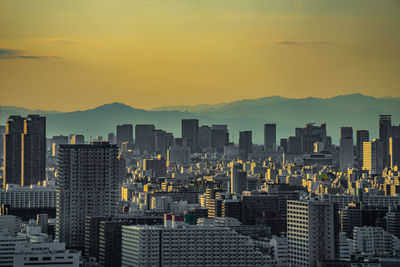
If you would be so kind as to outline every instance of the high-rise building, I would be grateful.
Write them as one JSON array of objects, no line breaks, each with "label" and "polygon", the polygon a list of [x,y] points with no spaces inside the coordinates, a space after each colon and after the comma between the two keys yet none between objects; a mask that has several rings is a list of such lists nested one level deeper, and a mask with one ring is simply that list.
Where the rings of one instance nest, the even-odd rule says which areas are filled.
[{"label": "high-rise building", "polygon": [[75,135],[72,135],[70,140],[70,144],[85,144],[85,140],[84,135],[77,134],[73,134]]},{"label": "high-rise building", "polygon": [[300,154],[302,151],[302,147],[301,138],[293,136],[290,136],[288,140],[288,149],[287,147],[288,153],[293,154]]},{"label": "high-rise building", "polygon": [[151,124],[139,124],[135,126],[135,136],[136,146],[139,150],[141,154],[146,152],[152,154],[155,150],[155,136],[154,129],[155,131],[155,126]]},{"label": "high-rise building", "polygon": [[107,138],[107,142],[109,142],[111,144],[116,144],[116,137],[114,133],[112,132],[113,133],[109,133]]},{"label": "high-rise building", "polygon": [[121,125],[117,125],[116,130],[117,140],[117,144],[119,148],[121,145],[121,143],[128,142],[128,144],[133,144],[133,128],[132,124],[125,124]]},{"label": "high-rise building", "polygon": [[340,169],[342,170],[346,170],[349,168],[353,168],[354,166],[354,148],[353,135],[353,131],[352,127],[341,127],[340,136],[340,154],[339,158],[340,162]]},{"label": "high-rise building", "polygon": [[83,250],[84,244],[85,216],[111,216],[116,214],[119,204],[120,195],[119,191],[118,162],[118,147],[105,142],[100,142],[87,145],[60,145],[59,151],[58,164],[57,203],[56,211],[57,215],[56,224],[56,236],[59,241],[66,243],[67,247]]},{"label": "high-rise building", "polygon": [[40,181],[45,180],[46,154],[46,118],[38,115],[28,115],[24,122],[24,133],[22,136],[22,155],[21,162],[22,166],[21,185],[28,185],[36,184]]},{"label": "high-rise building", "polygon": [[11,116],[7,119],[6,126],[6,132],[4,135],[4,171],[3,188],[7,184],[21,184],[21,169],[22,147],[22,137],[24,130],[24,118],[20,116]]},{"label": "high-rise building", "polygon": [[46,118],[38,115],[28,115],[26,119],[19,116],[10,116],[7,121],[6,126],[6,133],[4,136],[4,174],[3,187],[7,183],[26,185],[37,184],[37,182],[45,179],[46,143]]},{"label": "high-rise building", "polygon": [[236,194],[234,195],[240,196],[242,192],[247,190],[248,185],[247,176],[247,172],[243,171],[242,168],[242,164],[238,163],[233,163],[232,161],[231,172],[231,194]]},{"label": "high-rise building", "polygon": [[381,174],[383,170],[383,142],[380,140],[374,139],[373,141],[369,142],[364,142],[363,145],[363,169],[368,170],[373,174]]},{"label": "high-rise building", "polygon": [[391,125],[391,115],[380,115],[379,118],[379,139],[382,143],[383,151],[383,168],[388,167],[389,165],[389,140],[392,123]]},{"label": "high-rise building", "polygon": [[223,153],[224,147],[229,145],[229,134],[228,130],[227,125],[212,125],[211,132],[211,144],[212,148],[215,148],[218,153]]},{"label": "high-rise building", "polygon": [[202,126],[200,127],[199,128],[199,134],[198,141],[200,149],[206,149],[211,148],[211,127],[207,126]]},{"label": "high-rise building", "polygon": [[324,201],[309,200],[303,201],[298,201],[288,200],[287,205],[287,227],[288,249],[288,262],[290,266],[308,266],[312,267],[316,266],[316,261],[324,259],[327,260],[333,260],[335,257],[335,230],[334,221],[335,213],[334,204]]},{"label": "high-rise building", "polygon": [[174,141],[174,138],[172,133],[168,133],[162,130],[154,130],[155,144],[155,152],[159,154],[166,154],[168,148],[172,146]]},{"label": "high-rise building", "polygon": [[53,157],[57,157],[58,149],[59,145],[62,144],[68,144],[68,136],[65,136],[61,135],[59,136],[53,136],[52,139],[52,148],[51,146],[52,152],[51,150],[52,154]]},{"label": "high-rise building", "polygon": [[182,137],[184,143],[191,148],[192,153],[197,152],[198,152],[198,148],[199,128],[199,120],[197,119],[182,119],[182,123],[181,128],[182,133],[181,137]]},{"label": "high-rise building", "polygon": [[356,134],[357,136],[356,152],[357,164],[358,168],[362,168],[363,162],[363,142],[369,142],[369,131],[365,130],[357,130]]},{"label": "high-rise building", "polygon": [[6,132],[6,126],[2,125],[0,125],[0,155],[2,158],[4,151],[3,152],[4,147],[4,135]]},{"label": "high-rise building", "polygon": [[264,151],[275,149],[276,145],[276,124],[264,124]]},{"label": "high-rise building", "polygon": [[297,138],[301,138],[301,153],[312,153],[314,149],[314,143],[319,141],[324,143],[327,148],[326,124],[322,124],[319,126],[317,126],[311,123],[309,123],[303,128],[297,128],[295,129],[295,133]]},{"label": "high-rise building", "polygon": [[400,138],[389,137],[389,150],[390,168],[392,169],[396,166],[400,166]]},{"label": "high-rise building", "polygon": [[252,140],[252,131],[241,131],[239,134],[239,151],[240,155],[243,159],[247,159],[250,153],[251,154],[252,152],[252,145],[253,147]]}]

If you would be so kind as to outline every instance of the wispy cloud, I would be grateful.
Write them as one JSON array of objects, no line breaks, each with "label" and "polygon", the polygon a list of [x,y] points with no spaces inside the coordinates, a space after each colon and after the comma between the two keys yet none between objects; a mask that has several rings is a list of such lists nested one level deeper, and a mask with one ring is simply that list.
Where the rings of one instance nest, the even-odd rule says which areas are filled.
[{"label": "wispy cloud", "polygon": [[21,50],[4,48],[0,48],[0,59],[42,59],[55,58],[59,58],[61,57],[54,56],[50,56],[34,55],[30,54],[25,51]]},{"label": "wispy cloud", "polygon": [[322,41],[296,41],[280,40],[276,40],[278,41],[273,41],[274,44],[281,45],[326,45],[331,44],[330,42]]},{"label": "wispy cloud", "polygon": [[70,45],[76,44],[79,42],[65,39],[49,38],[40,38],[38,39],[25,39],[30,42],[41,43],[55,44]]}]

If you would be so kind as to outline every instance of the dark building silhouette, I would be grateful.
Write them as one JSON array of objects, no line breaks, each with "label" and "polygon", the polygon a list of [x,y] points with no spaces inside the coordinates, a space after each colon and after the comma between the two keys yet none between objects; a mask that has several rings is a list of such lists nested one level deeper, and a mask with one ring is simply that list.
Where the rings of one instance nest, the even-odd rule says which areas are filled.
[{"label": "dark building silhouette", "polygon": [[354,167],[354,148],[353,135],[353,131],[352,127],[341,127],[340,130],[340,159],[339,157],[340,163],[340,169],[343,170]]},{"label": "dark building silhouette", "polygon": [[166,175],[166,162],[165,158],[159,158],[157,159],[144,159],[143,162],[143,170],[151,170],[153,171],[156,178],[163,177]]},{"label": "dark building silhouette", "polygon": [[45,179],[46,153],[46,118],[38,115],[28,115],[26,119],[19,116],[10,116],[6,125],[6,133],[4,137],[4,165],[5,171],[4,175],[3,186],[7,183],[19,184],[23,186],[29,186]]},{"label": "dark building silhouette", "polygon": [[302,150],[302,148],[301,137],[290,136],[288,140],[288,149],[287,147],[288,153],[293,154],[300,154]]},{"label": "dark building silhouette", "polygon": [[57,157],[58,148],[60,144],[68,144],[69,137],[67,136],[59,135],[61,136],[53,136],[52,139],[52,144],[51,149],[52,155],[53,157]]},{"label": "dark building silhouette", "polygon": [[107,138],[107,142],[109,142],[111,144],[116,144],[116,137],[114,133],[109,133]]},{"label": "dark building silhouette", "polygon": [[357,130],[356,135],[357,135],[356,146],[356,152],[357,164],[358,168],[362,168],[363,162],[363,142],[369,142],[369,131],[365,130]]},{"label": "dark building silhouette", "polygon": [[85,139],[84,135],[79,134],[75,134],[70,136],[70,144],[85,144]]},{"label": "dark building silhouette", "polygon": [[264,124],[264,151],[275,149],[276,145],[276,124]]},{"label": "dark building silhouette", "polygon": [[168,148],[174,145],[174,138],[172,133],[168,133],[162,130],[154,130],[154,134],[155,152],[159,154],[166,154]]},{"label": "dark building silhouette", "polygon": [[20,116],[10,116],[6,123],[6,132],[4,135],[4,172],[3,187],[5,187],[5,184],[21,184],[21,168],[22,146],[22,137],[24,129],[24,119]]},{"label": "dark building silhouette", "polygon": [[121,143],[128,142],[128,144],[133,144],[133,128],[132,124],[125,124],[123,125],[118,125],[116,128],[117,139],[117,143],[118,147],[121,147]]},{"label": "dark building silhouette", "polygon": [[211,148],[211,127],[207,126],[201,126],[199,129],[199,136],[198,140],[199,148],[202,149],[206,149]]},{"label": "dark building silhouette", "polygon": [[312,153],[314,149],[314,142],[318,142],[316,141],[322,142],[326,145],[327,145],[326,124],[322,124],[319,126],[317,126],[311,123],[307,123],[309,124],[306,124],[305,128],[296,128],[296,136],[297,138],[301,137],[301,153]]},{"label": "dark building silhouette", "polygon": [[239,134],[239,151],[241,158],[247,159],[250,153],[251,155],[252,151],[252,131],[241,131]]},{"label": "dark building silhouette", "polygon": [[280,140],[280,146],[283,150],[284,153],[287,153],[288,151],[288,139],[284,138],[283,138],[281,139]]},{"label": "dark building silhouette", "polygon": [[227,125],[212,125],[211,134],[211,144],[212,148],[215,148],[218,153],[223,153],[224,146],[228,146],[229,144],[229,134],[228,130]]},{"label": "dark building silhouette", "polygon": [[389,166],[389,141],[391,126],[391,115],[380,115],[379,120],[379,140],[382,142],[383,146],[383,168],[385,168]]},{"label": "dark building silhouette", "polygon": [[184,143],[191,148],[192,153],[194,152],[198,152],[199,148],[198,142],[199,132],[199,123],[198,119],[183,119],[181,123],[181,129],[182,133],[181,137],[182,137]]},{"label": "dark building silhouette", "polygon": [[145,153],[145,152],[149,153],[153,153],[155,150],[155,139],[154,135],[155,135],[154,129],[155,131],[155,126],[151,124],[139,124],[135,126],[135,135],[136,147],[139,149],[140,153]]}]

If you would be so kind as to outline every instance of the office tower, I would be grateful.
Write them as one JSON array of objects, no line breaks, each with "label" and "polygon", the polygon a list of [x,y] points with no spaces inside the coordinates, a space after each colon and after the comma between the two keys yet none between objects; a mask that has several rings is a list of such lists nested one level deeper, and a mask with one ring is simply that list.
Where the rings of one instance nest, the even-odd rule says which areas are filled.
[{"label": "office tower", "polygon": [[389,165],[391,169],[394,169],[395,166],[400,166],[400,138],[389,137],[389,155],[390,163]]},{"label": "office tower", "polygon": [[229,144],[229,134],[228,130],[227,125],[212,125],[211,132],[211,144],[212,148],[215,148],[217,153],[223,153],[224,146],[228,146]]},{"label": "office tower", "polygon": [[75,134],[71,136],[71,139],[70,144],[85,144],[85,140],[84,135]]},{"label": "office tower", "polygon": [[362,211],[359,206],[345,206],[340,212],[340,230],[341,232],[345,232],[348,238],[351,238],[353,233],[353,229],[356,227],[362,226],[363,224],[362,215]]},{"label": "office tower", "polygon": [[383,151],[383,168],[385,168],[389,166],[389,148],[388,144],[389,142],[388,138],[390,137],[391,126],[391,115],[380,115],[379,118],[379,139],[382,143]]},{"label": "office tower", "polygon": [[100,222],[103,221],[108,221],[112,219],[112,217],[108,216],[86,216],[85,219],[84,245],[84,256],[89,257],[93,257],[97,259],[98,261],[99,257],[99,234]]},{"label": "office tower", "polygon": [[136,148],[138,148],[141,154],[146,152],[149,153],[153,153],[155,149],[154,131],[155,129],[154,125],[144,124],[139,124],[135,126],[135,134]]},{"label": "office tower", "polygon": [[24,122],[24,132],[22,136],[22,155],[21,162],[22,166],[21,185],[30,186],[28,185],[36,184],[40,181],[45,180],[46,152],[46,117],[42,117],[38,115],[28,115]]},{"label": "office tower", "polygon": [[280,146],[284,153],[287,153],[288,151],[288,139],[284,138],[280,139]]},{"label": "office tower", "polygon": [[276,124],[264,124],[264,151],[272,150],[275,149],[276,145]]},{"label": "office tower", "polygon": [[154,130],[155,140],[155,152],[159,154],[166,154],[168,148],[172,146],[174,142],[174,138],[172,133],[168,133],[162,130]]},{"label": "office tower", "polygon": [[48,214],[37,214],[36,220],[36,224],[41,227],[41,232],[47,234],[48,230]]},{"label": "office tower", "polygon": [[239,152],[241,156],[243,159],[247,159],[250,153],[251,155],[252,151],[252,131],[241,131],[239,134]]},{"label": "office tower", "polygon": [[125,124],[121,125],[117,125],[116,129],[117,143],[118,147],[120,147],[122,142],[128,142],[128,144],[133,144],[133,128],[132,124]]},{"label": "office tower", "polygon": [[363,142],[369,142],[369,131],[365,130],[357,130],[356,134],[357,136],[357,138],[356,142],[357,142],[356,146],[356,150],[357,166],[358,168],[362,168],[363,162]]},{"label": "office tower", "polygon": [[156,159],[144,159],[143,162],[143,169],[144,171],[148,170],[152,170],[155,178],[164,177],[165,177],[166,173],[166,162],[165,158],[161,157],[160,157]]},{"label": "office tower", "polygon": [[182,119],[181,126],[181,131],[182,135],[181,136],[183,140],[184,143],[191,148],[191,152],[194,153],[199,151],[198,147],[199,127],[199,121],[196,119]]},{"label": "office tower", "polygon": [[308,266],[312,267],[316,266],[316,261],[324,259],[327,260],[333,260],[335,257],[335,239],[334,218],[335,214],[334,204],[324,201],[309,200],[305,201],[298,201],[288,200],[287,205],[287,227],[288,249],[288,263],[292,266]]},{"label": "office tower", "polygon": [[231,172],[231,194],[236,194],[234,195],[240,196],[242,192],[247,190],[248,185],[247,176],[247,172],[243,171],[242,168],[242,164],[238,163],[233,163],[232,161]]},{"label": "office tower", "polygon": [[59,145],[62,144],[68,144],[68,136],[65,136],[62,135],[58,136],[53,136],[52,139],[52,155],[53,157],[57,157],[58,149]]},{"label": "office tower", "polygon": [[326,128],[326,124],[322,124],[319,126],[317,126],[311,123],[309,123],[303,128],[296,128],[295,132],[297,138],[301,138],[301,153],[305,154],[306,153],[312,153],[313,151],[314,146],[313,144],[318,141],[322,142],[325,144],[327,143]]},{"label": "office tower", "polygon": [[4,135],[6,132],[6,126],[2,125],[0,125],[0,155],[2,158],[4,151],[3,152],[4,145]]},{"label": "office tower", "polygon": [[11,116],[7,119],[6,126],[6,132],[4,135],[4,171],[3,188],[7,184],[21,184],[21,169],[22,147],[22,135],[24,131],[24,119],[20,116]]},{"label": "office tower", "polygon": [[191,162],[191,154],[190,147],[171,146],[167,151],[167,164],[168,166],[172,164],[181,164],[184,166],[189,166]]},{"label": "office tower", "polygon": [[116,144],[116,137],[114,133],[109,133],[107,138],[107,142],[109,142],[111,144]]},{"label": "office tower", "polygon": [[343,170],[343,171],[354,167],[354,152],[353,135],[353,131],[352,127],[341,127],[340,136],[340,157],[339,155],[340,163],[340,169]]},{"label": "office tower", "polygon": [[250,238],[240,235],[233,230],[226,227],[206,226],[197,226],[185,224],[183,216],[167,215],[166,213],[165,226],[122,226],[122,266],[210,266],[242,266],[240,267],[250,266],[254,267],[267,265],[267,257],[260,252],[255,250],[253,243]]},{"label": "office tower", "polygon": [[223,199],[221,210],[221,216],[224,217],[236,218],[237,220],[241,221],[243,216],[242,205],[242,201],[239,199],[225,199],[224,201]]},{"label": "office tower", "polygon": [[375,139],[371,142],[364,142],[363,145],[363,169],[368,170],[373,174],[381,174],[383,170],[383,142],[380,140]]},{"label": "office tower", "polygon": [[302,138],[291,136],[290,135],[288,142],[288,153],[291,154],[300,154],[302,152],[301,139]]},{"label": "office tower", "polygon": [[118,163],[118,147],[105,142],[101,143],[93,143],[89,145],[60,145],[59,152],[58,165],[57,201],[56,238],[62,242],[66,242],[67,247],[83,250],[84,244],[85,216],[114,216],[118,208],[120,196],[119,190]]},{"label": "office tower", "polygon": [[207,149],[211,148],[211,127],[207,126],[201,126],[199,129],[199,134],[198,141],[200,149]]}]

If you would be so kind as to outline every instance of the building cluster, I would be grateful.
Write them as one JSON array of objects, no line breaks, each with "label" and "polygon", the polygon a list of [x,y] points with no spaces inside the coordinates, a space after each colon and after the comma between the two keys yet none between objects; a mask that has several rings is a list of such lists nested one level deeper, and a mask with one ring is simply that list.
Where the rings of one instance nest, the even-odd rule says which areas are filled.
[{"label": "building cluster", "polygon": [[379,119],[379,137],[371,140],[367,130],[357,130],[354,138],[353,127],[340,127],[340,143],[335,145],[327,134],[327,125],[306,124],[303,128],[295,128],[294,135],[277,141],[277,124],[271,123],[264,124],[264,144],[254,144],[250,130],[239,131],[238,141],[230,139],[228,125],[199,125],[198,119],[183,119],[181,138],[149,124],[125,124],[116,126],[116,132],[109,133],[105,139],[101,135],[89,140],[79,133],[46,138],[46,118],[35,114],[26,117],[10,116],[5,127],[0,127],[3,136],[0,199],[0,266],[243,266],[400,266],[400,126],[392,125],[391,115],[381,115]]}]

